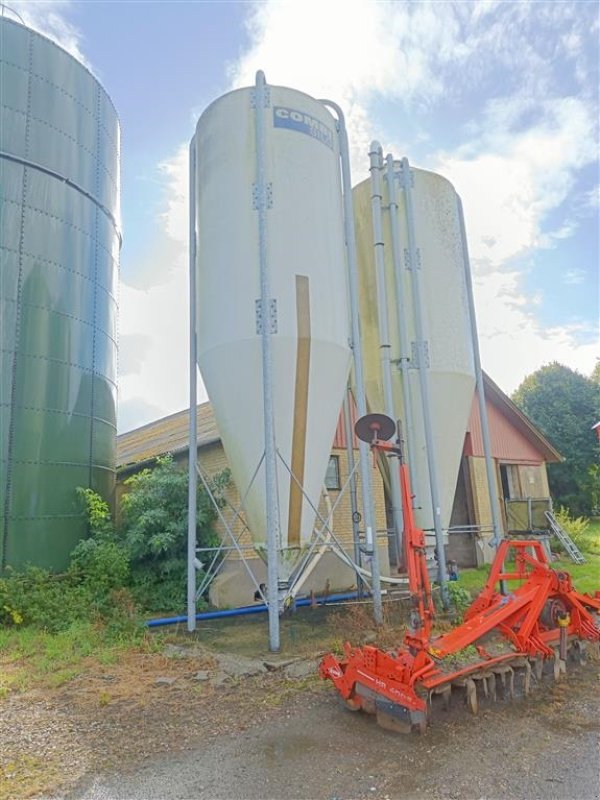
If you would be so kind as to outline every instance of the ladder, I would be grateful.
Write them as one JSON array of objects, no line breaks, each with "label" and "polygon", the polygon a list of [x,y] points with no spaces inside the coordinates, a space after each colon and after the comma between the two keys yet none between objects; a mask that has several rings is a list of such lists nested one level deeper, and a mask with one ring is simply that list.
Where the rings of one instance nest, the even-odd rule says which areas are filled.
[{"label": "ladder", "polygon": [[585,558],[568,534],[560,525],[551,511],[546,511],[545,515],[550,525],[552,532],[561,543],[569,556],[574,563],[579,564],[585,563]]}]

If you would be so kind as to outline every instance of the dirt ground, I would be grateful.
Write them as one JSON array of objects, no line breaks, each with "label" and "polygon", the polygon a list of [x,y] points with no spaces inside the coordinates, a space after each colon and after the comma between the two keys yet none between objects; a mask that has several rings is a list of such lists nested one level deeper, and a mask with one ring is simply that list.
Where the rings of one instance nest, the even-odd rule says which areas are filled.
[{"label": "dirt ground", "polygon": [[0,705],[0,799],[5,800],[32,797],[108,800],[120,798],[197,798],[201,800],[316,799],[469,798],[558,798],[585,800],[600,797],[599,758],[599,670],[596,662],[569,672],[565,681],[555,684],[547,678],[532,696],[508,703],[482,704],[479,717],[470,717],[458,698],[450,712],[438,712],[426,737],[396,735],[380,729],[371,717],[342,709],[332,687],[315,678],[317,638],[310,643],[311,659],[306,659],[306,631],[298,624],[291,651],[274,660],[265,652],[232,656],[233,642],[240,636],[219,637],[220,651],[192,643],[168,644],[163,653],[132,653],[118,663],[104,666],[93,662],[80,676],[58,689],[8,695]]}]

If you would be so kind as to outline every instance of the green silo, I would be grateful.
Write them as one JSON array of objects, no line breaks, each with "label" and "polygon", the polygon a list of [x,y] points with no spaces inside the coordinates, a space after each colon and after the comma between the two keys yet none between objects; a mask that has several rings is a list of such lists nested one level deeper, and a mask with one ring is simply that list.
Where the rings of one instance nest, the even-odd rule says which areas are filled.
[{"label": "green silo", "polygon": [[20,569],[29,563],[57,570],[64,568],[74,544],[87,532],[75,491],[77,486],[91,487],[108,499],[113,494],[115,475],[117,316],[117,288],[120,241],[119,184],[119,123],[115,109],[101,85],[85,67],[55,43],[6,17],[0,18],[0,492],[0,566]]}]

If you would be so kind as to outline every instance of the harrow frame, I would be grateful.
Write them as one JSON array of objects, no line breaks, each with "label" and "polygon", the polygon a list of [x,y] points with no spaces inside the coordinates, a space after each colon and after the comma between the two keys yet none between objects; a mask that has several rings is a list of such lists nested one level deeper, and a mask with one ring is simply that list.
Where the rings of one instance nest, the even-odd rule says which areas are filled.
[{"label": "harrow frame", "polygon": [[[600,590],[593,596],[575,591],[569,572],[553,570],[540,540],[504,540],[499,544],[486,585],[464,614],[463,622],[449,632],[432,637],[434,609],[425,559],[425,536],[414,520],[409,475],[403,459],[400,441],[393,444],[378,438],[382,430],[388,433],[391,419],[373,413],[357,421],[356,430],[359,437],[369,441],[374,454],[381,453],[399,458],[404,517],[404,544],[411,599],[410,623],[401,646],[387,653],[374,646],[353,647],[346,643],[342,660],[330,653],[321,660],[319,671],[322,678],[331,680],[349,708],[375,714],[383,727],[404,733],[416,728],[422,733],[426,731],[432,695],[441,694],[447,706],[453,686],[463,687],[468,708],[476,714],[478,706],[476,681],[480,681],[486,696],[496,697],[499,680],[504,693],[513,694],[515,669],[523,670],[523,692],[529,693],[533,665],[537,677],[541,676],[545,660],[552,660],[555,678],[566,672],[567,647],[570,643],[583,655],[585,642],[600,642]],[[477,653],[475,660],[457,667],[455,661],[465,649],[474,646]],[[499,589],[505,585],[510,587],[505,595]]]}]

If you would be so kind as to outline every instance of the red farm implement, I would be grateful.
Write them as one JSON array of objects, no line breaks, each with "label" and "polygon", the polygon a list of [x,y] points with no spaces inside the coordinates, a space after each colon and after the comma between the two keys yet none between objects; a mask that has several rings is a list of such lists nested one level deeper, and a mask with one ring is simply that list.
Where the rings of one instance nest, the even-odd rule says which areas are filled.
[{"label": "red farm implement", "polygon": [[550,664],[556,679],[565,671],[569,651],[580,661],[584,660],[587,643],[600,641],[600,591],[594,597],[575,591],[569,573],[552,569],[542,544],[537,540],[503,540],[499,546],[485,587],[465,613],[463,622],[448,632],[432,636],[434,609],[425,556],[425,535],[414,523],[410,484],[406,465],[403,461],[400,444],[388,442],[396,430],[393,421],[381,415],[371,414],[356,423],[357,436],[370,443],[373,452],[399,458],[404,516],[404,545],[411,603],[410,621],[401,646],[387,653],[374,646],[353,647],[346,643],[343,659],[330,654],[323,658],[319,670],[322,677],[331,680],[349,708],[375,714],[382,727],[401,732],[426,731],[433,695],[441,695],[445,706],[449,703],[453,688],[460,687],[471,713],[478,710],[477,686],[487,696],[496,699],[497,693],[512,697],[517,675],[524,695],[529,693],[532,677],[540,679],[545,664]]}]

